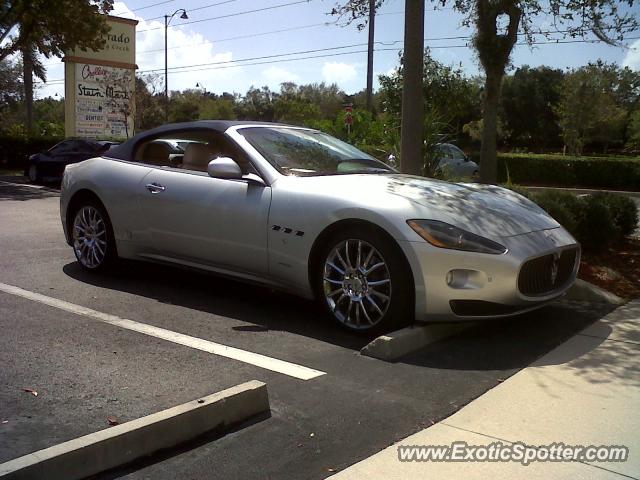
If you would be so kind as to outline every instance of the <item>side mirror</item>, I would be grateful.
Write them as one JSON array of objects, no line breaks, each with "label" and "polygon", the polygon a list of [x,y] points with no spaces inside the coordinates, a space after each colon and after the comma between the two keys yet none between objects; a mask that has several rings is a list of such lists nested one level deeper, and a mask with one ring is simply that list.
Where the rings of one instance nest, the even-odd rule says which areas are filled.
[{"label": "side mirror", "polygon": [[238,164],[232,159],[228,157],[219,157],[209,162],[207,169],[208,175],[214,178],[231,179],[241,179],[243,176],[242,172]]}]

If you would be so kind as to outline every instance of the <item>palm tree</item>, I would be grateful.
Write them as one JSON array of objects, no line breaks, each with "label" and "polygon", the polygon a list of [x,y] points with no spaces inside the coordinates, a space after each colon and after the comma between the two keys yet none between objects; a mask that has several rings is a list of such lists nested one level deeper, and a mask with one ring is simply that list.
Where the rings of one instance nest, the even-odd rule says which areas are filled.
[{"label": "palm tree", "polygon": [[33,45],[26,45],[21,48],[23,75],[24,94],[25,104],[26,128],[28,133],[32,133],[33,129],[33,107],[34,93],[33,78],[34,76],[44,82],[46,81],[46,70],[42,62],[37,55],[37,48]]}]

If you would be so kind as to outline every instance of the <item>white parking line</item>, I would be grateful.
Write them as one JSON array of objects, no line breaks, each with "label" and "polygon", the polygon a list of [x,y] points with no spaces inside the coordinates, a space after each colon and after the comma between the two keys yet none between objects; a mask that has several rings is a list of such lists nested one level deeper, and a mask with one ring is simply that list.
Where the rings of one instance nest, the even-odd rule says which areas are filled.
[{"label": "white parking line", "polygon": [[103,313],[82,306],[6,284],[0,282],[0,291],[25,298],[75,314],[86,316],[111,325],[130,330],[217,355],[233,359],[303,380],[307,380],[327,374],[324,372],[274,358],[183,334],[169,330]]}]

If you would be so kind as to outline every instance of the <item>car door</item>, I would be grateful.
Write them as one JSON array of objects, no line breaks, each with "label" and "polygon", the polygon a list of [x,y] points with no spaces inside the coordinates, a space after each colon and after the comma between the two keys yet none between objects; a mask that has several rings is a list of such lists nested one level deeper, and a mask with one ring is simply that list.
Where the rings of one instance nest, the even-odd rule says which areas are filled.
[{"label": "car door", "polygon": [[268,217],[271,200],[271,188],[250,180],[213,178],[204,172],[156,165],[145,177],[138,193],[140,216],[143,220],[145,233],[157,256],[179,261],[226,269],[250,274],[263,276],[267,274],[267,243]]}]

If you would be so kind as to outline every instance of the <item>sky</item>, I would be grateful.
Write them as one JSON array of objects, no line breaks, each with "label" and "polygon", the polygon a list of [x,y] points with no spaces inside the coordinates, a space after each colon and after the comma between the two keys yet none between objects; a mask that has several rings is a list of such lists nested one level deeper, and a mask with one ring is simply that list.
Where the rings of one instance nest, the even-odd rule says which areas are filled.
[{"label": "sky", "polygon": [[[136,54],[139,75],[155,75],[158,88],[163,90],[164,68],[164,16],[184,7],[189,18],[182,21],[179,13],[172,19],[168,32],[169,90],[197,88],[216,93],[231,92],[244,93],[252,86],[265,86],[278,91],[282,82],[309,83],[335,83],[347,93],[358,92],[366,87],[367,28],[359,32],[355,24],[345,25],[329,14],[337,0],[130,0],[115,2],[112,15],[137,19]],[[517,45],[512,55],[512,67],[545,65],[562,69],[578,67],[599,59],[640,70],[640,31],[628,36],[637,38],[626,41],[627,48],[611,46],[601,43],[546,43],[533,46]],[[477,75],[481,71],[472,49],[467,45],[472,31],[461,25],[462,16],[451,9],[433,10],[434,3],[427,2],[425,17],[425,45],[431,49],[432,56],[445,64],[461,68],[468,75]],[[377,75],[391,73],[398,65],[398,54],[402,46],[404,22],[404,0],[387,0],[377,13],[375,25],[374,88],[378,86]],[[64,96],[64,69],[60,58],[45,59],[48,83],[38,85],[36,97]],[[550,22],[542,20],[535,25],[542,31],[551,28]],[[537,41],[550,42],[542,36]]]}]

